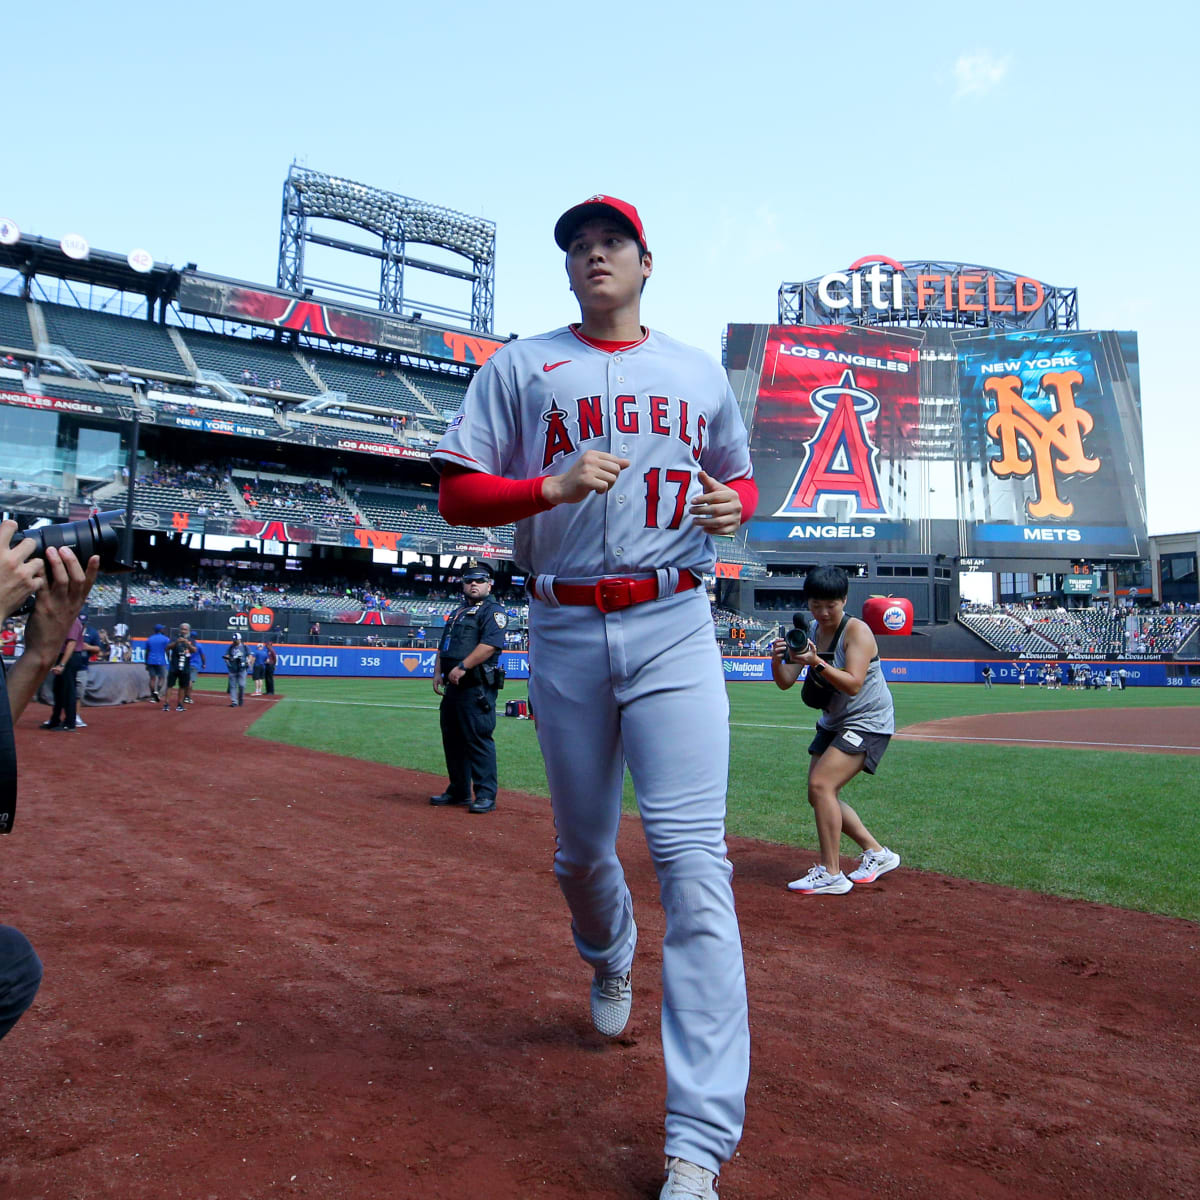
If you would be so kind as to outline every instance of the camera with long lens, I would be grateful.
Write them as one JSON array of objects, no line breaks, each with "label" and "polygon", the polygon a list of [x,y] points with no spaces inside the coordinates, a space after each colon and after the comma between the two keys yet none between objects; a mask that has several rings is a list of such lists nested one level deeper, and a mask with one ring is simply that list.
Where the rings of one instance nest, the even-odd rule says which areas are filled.
[{"label": "camera with long lens", "polygon": [[[804,613],[798,612],[793,615],[793,627],[784,631],[783,635],[790,651],[798,655],[805,652],[811,639],[815,646],[818,629],[815,621],[810,624]],[[832,664],[834,659],[834,652],[828,651],[818,651],[818,657],[828,664]]]},{"label": "camera with long lens", "polygon": [[811,637],[809,623],[806,616],[803,612],[798,612],[793,615],[792,628],[783,630],[783,637],[787,644],[789,652],[799,655],[806,651],[809,641],[816,639]]},{"label": "camera with long lens", "polygon": [[[120,532],[113,523],[124,515],[119,509],[100,513],[81,520],[43,526],[15,533],[10,544],[15,545],[23,541],[32,541],[37,545],[32,557],[44,559],[48,547],[70,548],[84,567],[95,554],[100,557],[100,571],[107,573],[120,573],[132,570],[131,566],[120,561],[119,556]],[[32,610],[36,597],[32,595],[17,612],[26,613]]]},{"label": "camera with long lens", "polygon": [[794,627],[784,631],[784,637],[789,651],[798,655],[804,653],[810,640],[807,628]]}]

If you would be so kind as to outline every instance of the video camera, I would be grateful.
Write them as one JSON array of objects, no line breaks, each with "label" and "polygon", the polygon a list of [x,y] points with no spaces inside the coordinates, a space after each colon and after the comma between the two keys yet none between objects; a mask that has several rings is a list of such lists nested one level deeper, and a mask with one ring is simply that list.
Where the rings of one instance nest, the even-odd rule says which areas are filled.
[{"label": "video camera", "polygon": [[793,628],[781,630],[782,635],[787,644],[789,652],[797,654],[804,653],[810,640],[809,628],[801,612],[793,615]]},{"label": "video camera", "polygon": [[[781,633],[788,646],[788,651],[798,655],[804,653],[811,640],[815,646],[817,629],[815,620],[811,624],[806,614],[798,612],[793,615],[793,627],[789,629],[781,629]],[[834,651],[818,651],[818,657],[828,664],[832,664],[834,659]]]}]

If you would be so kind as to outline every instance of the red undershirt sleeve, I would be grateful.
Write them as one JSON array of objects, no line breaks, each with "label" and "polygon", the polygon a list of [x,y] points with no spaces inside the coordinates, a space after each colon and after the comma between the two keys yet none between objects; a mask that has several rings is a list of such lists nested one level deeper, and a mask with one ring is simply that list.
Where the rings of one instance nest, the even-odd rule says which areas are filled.
[{"label": "red undershirt sleeve", "polygon": [[505,525],[549,509],[553,506],[542,498],[543,477],[515,480],[446,464],[441,474],[438,504],[440,514],[450,525],[470,525],[489,527]]},{"label": "red undershirt sleeve", "polygon": [[742,504],[742,509],[740,521],[743,525],[753,517],[757,507],[759,496],[757,486],[753,478],[743,478],[729,482],[727,486],[736,492]]}]

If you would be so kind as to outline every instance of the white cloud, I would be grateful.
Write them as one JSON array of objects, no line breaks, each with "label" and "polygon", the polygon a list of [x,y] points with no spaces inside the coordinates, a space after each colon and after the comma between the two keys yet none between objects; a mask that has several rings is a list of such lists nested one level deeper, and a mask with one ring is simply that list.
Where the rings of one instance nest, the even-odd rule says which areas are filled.
[{"label": "white cloud", "polygon": [[960,55],[954,64],[953,71],[955,82],[955,100],[982,96],[998,87],[1008,72],[1009,58],[998,59],[986,50],[975,53]]}]

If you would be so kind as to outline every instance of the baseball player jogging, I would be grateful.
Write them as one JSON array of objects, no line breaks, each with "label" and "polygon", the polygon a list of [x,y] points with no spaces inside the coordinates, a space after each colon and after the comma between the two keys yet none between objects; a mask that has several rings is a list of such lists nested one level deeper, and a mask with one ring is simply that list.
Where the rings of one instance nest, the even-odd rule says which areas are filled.
[{"label": "baseball player jogging", "polygon": [[505,344],[480,370],[434,456],[442,470],[439,509],[450,523],[492,526],[517,521],[514,558],[529,575],[531,696],[550,787],[557,840],[554,870],[570,910],[575,946],[592,971],[591,1016],[597,1031],[615,1037],[624,1030],[632,1003],[631,971],[637,934],[631,897],[616,850],[624,767],[628,763],[664,909],[662,1038],[667,1084],[665,1200],[712,1197],[721,1165],[732,1157],[741,1135],[750,1062],[744,969],[724,831],[729,743],[727,697],[708,599],[699,579],[715,562],[712,536],[734,534],[757,502],[744,424],[724,374],[708,356],[641,325],[640,300],[653,266],[640,216],[631,204],[599,194],[567,210],[554,227],[582,322]]},{"label": "baseball player jogging", "polygon": [[[868,624],[844,614],[849,585],[846,572],[838,567],[818,567],[808,573],[805,586],[808,605],[818,628],[803,653],[791,651],[783,638],[773,641],[771,664],[774,681],[782,691],[793,687],[804,665],[832,690],[816,726],[816,735],[809,747],[808,799],[814,811],[820,848],[820,861],[804,876],[788,884],[789,889],[807,895],[835,895],[847,893],[857,884],[868,884],[900,865],[900,856],[877,841],[852,808],[840,798],[841,789],[863,770],[873,775],[895,731],[893,701],[880,665],[877,643]],[[840,841],[843,832],[861,847],[860,866],[848,876],[840,868]],[[832,663],[819,656],[834,644]]]}]

